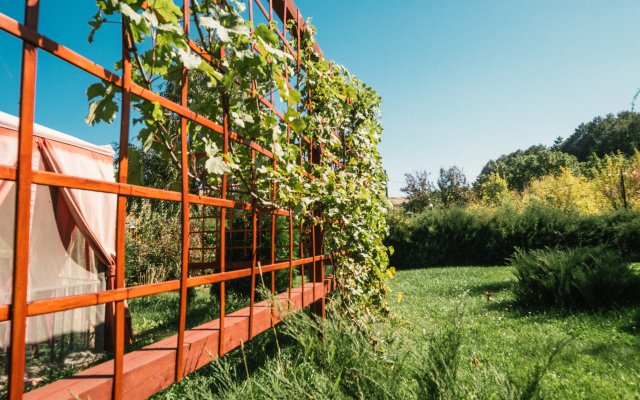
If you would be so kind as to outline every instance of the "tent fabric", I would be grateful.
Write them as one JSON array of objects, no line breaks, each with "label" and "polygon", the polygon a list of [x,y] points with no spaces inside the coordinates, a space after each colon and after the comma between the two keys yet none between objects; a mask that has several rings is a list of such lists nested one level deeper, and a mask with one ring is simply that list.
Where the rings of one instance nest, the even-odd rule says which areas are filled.
[{"label": "tent fabric", "polygon": [[[108,281],[115,273],[115,247],[116,195],[83,190],[32,185],[32,216],[28,295],[28,301],[95,292],[109,288]],[[98,146],[36,124],[34,125],[33,170],[43,170],[83,178],[115,182],[112,162],[115,151],[109,146]],[[27,318],[27,343],[38,343],[62,334],[91,331],[105,323],[105,306],[94,306],[52,314]],[[15,182],[0,181],[0,304],[10,304],[11,298],[15,205]],[[19,118],[0,112],[0,165],[14,167],[17,163]],[[0,348],[8,346],[8,321],[0,324]],[[101,264],[108,268],[105,277],[104,269]]]},{"label": "tent fabric", "polygon": [[[83,233],[97,251],[102,261],[112,269],[115,267],[115,227],[113,223],[116,219],[116,196],[102,193],[75,189],[62,188],[62,193],[75,220]],[[76,147],[51,140],[43,139],[40,147],[41,153],[47,165],[47,170],[61,174],[105,181],[115,181],[113,171],[113,156],[103,155],[91,152],[81,151]]]},{"label": "tent fabric", "polygon": [[[74,146],[81,150],[83,150],[112,157],[116,154],[110,145],[96,145],[72,136],[49,128],[38,124],[34,124],[34,136]],[[5,128],[5,129],[17,132],[19,128],[19,118],[15,116],[0,111],[0,128]]]},{"label": "tent fabric", "polygon": [[[87,254],[83,251],[80,257],[72,257],[69,250],[73,251],[74,247],[84,247],[84,238],[76,227],[69,248],[65,248],[61,240],[54,240],[59,236],[53,209],[51,189],[45,186],[37,186],[35,192],[35,204],[33,208],[33,221],[38,221],[33,225],[37,228],[32,229],[30,259],[28,301],[32,301],[72,295],[96,292],[106,288],[104,274],[101,274],[92,252]],[[104,324],[104,307],[92,306],[87,308],[70,310],[53,314],[48,314],[28,318],[26,342],[32,344],[50,341],[55,337],[75,332],[94,332]],[[10,340],[9,323],[2,323],[6,326],[0,327],[0,348],[6,348]],[[1,301],[6,304],[12,300],[3,294]],[[11,281],[9,278],[7,282],[10,290]],[[15,195],[15,184],[11,194]],[[8,214],[13,214],[13,210],[8,210]]]}]

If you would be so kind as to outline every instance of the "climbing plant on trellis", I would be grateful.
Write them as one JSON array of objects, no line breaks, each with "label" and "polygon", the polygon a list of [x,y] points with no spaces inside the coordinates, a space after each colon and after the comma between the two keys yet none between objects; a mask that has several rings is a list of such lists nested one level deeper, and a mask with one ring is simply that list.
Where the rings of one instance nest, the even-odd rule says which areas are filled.
[{"label": "climbing plant on trellis", "polygon": [[[282,270],[289,270],[288,292],[283,298],[291,300],[295,292],[305,307],[305,282],[311,282],[311,300],[317,312],[323,312],[325,288],[336,284],[350,313],[368,309],[368,316],[385,309],[386,280],[392,276],[383,239],[386,228],[385,175],[377,148],[382,131],[379,118],[380,99],[375,91],[350,74],[344,67],[325,59],[314,38],[314,28],[304,21],[292,0],[272,0],[266,7],[260,0],[238,1],[187,1],[179,7],[173,0],[97,0],[98,10],[92,22],[90,40],[106,21],[122,24],[122,60],[115,65],[117,75],[37,33],[38,0],[28,0],[24,25],[0,13],[0,28],[24,41],[20,136],[28,139],[32,131],[36,49],[43,49],[100,78],[87,89],[89,104],[87,124],[120,122],[121,132],[117,165],[118,184],[95,182],[55,174],[43,175],[27,170],[31,141],[21,143],[18,168],[0,167],[0,178],[18,182],[14,287],[12,305],[0,305],[0,320],[12,320],[10,396],[18,398],[22,392],[25,317],[96,304],[112,305],[115,322],[115,352],[112,367],[114,377],[106,384],[117,399],[130,389],[125,368],[124,339],[124,300],[174,290],[180,291],[179,329],[175,341],[173,379],[179,379],[190,371],[185,362],[191,355],[184,347],[187,288],[218,282],[221,307],[217,337],[217,354],[222,355],[232,347],[225,344],[225,282],[244,277],[251,278],[251,297],[248,312],[248,339],[261,331],[255,305],[256,277]],[[27,190],[32,183],[102,191],[118,195],[117,254],[112,287],[103,293],[42,301],[36,308],[28,304],[24,287],[28,262],[29,224],[19,224],[29,219]],[[124,249],[127,197],[137,197],[176,202],[182,206],[181,273],[179,280],[125,288]],[[145,187],[140,178],[140,151],[158,155],[180,172],[174,191]],[[301,292],[293,287],[293,269],[299,267],[303,275]],[[249,250],[243,263],[226,258],[242,249]],[[288,249],[277,256],[277,238],[285,236]],[[333,278],[326,287],[325,266],[331,265]],[[240,232],[245,243],[233,249]],[[257,12],[263,13],[266,23],[257,23]],[[259,251],[261,239],[271,244]],[[195,252],[190,243],[200,243]],[[128,145],[137,141],[141,147]]]}]

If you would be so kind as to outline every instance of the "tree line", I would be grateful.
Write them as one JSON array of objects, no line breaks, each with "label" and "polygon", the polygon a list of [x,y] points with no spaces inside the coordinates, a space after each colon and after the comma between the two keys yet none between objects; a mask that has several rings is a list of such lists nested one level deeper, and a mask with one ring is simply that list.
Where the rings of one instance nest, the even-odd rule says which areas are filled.
[{"label": "tree line", "polygon": [[570,136],[565,139],[558,137],[550,147],[540,144],[510,153],[488,161],[475,181],[471,184],[460,167],[440,168],[438,178],[434,182],[426,171],[417,171],[412,174],[405,174],[405,186],[401,189],[409,200],[404,206],[406,211],[417,212],[430,208],[464,206],[475,203],[490,205],[498,205],[511,201],[526,202],[532,200],[546,202],[558,208],[577,208],[581,211],[595,212],[624,207],[640,207],[640,181],[640,112],[623,111],[614,115],[598,116],[588,122],[580,124]]}]

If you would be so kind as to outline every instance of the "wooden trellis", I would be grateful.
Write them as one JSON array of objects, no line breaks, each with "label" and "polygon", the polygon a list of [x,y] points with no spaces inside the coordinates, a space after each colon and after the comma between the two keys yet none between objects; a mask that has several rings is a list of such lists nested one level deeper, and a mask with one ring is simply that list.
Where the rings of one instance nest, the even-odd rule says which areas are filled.
[{"label": "wooden trellis", "polygon": [[[126,399],[145,398],[161,390],[211,361],[211,356],[221,356],[279,322],[281,317],[268,302],[255,302],[257,274],[271,274],[271,290],[275,291],[275,271],[289,270],[289,290],[275,295],[277,299],[296,309],[311,305],[316,313],[324,314],[324,297],[333,287],[333,280],[325,275],[325,263],[331,260],[324,253],[322,231],[316,226],[295,226],[290,210],[260,210],[253,204],[234,199],[228,175],[224,175],[220,187],[209,193],[193,191],[189,186],[188,173],[182,173],[180,192],[127,184],[132,94],[159,105],[181,117],[181,171],[188,171],[187,122],[195,123],[220,134],[223,139],[223,153],[228,153],[231,140],[246,147],[251,155],[275,159],[272,152],[230,130],[226,111],[221,121],[212,121],[188,109],[188,75],[184,69],[180,102],[174,102],[133,82],[128,36],[122,23],[122,74],[118,75],[67,47],[43,36],[38,30],[39,0],[26,0],[24,24],[0,13],[0,29],[22,40],[19,143],[17,167],[0,166],[0,179],[16,182],[15,240],[12,303],[0,305],[0,321],[11,321],[11,345],[8,358],[9,398],[59,398]],[[118,183],[94,180],[32,169],[34,112],[37,56],[40,51],[44,51],[104,81],[122,88]],[[95,191],[117,195],[116,267],[113,288],[99,292],[28,302],[27,296],[31,219],[31,188],[33,184]],[[24,394],[26,321],[29,317],[96,305],[112,305],[114,310],[115,348],[114,359]],[[182,258],[180,279],[125,288],[125,228],[127,199],[132,197],[181,203],[182,212]],[[180,298],[178,331],[176,335],[139,350],[125,354],[125,300],[179,290]],[[300,49],[291,49],[286,35],[300,35],[306,28],[302,17],[293,0],[247,0],[251,21],[256,7],[270,21],[277,17],[284,27],[291,26],[290,30],[277,30],[285,49],[294,57],[299,57]],[[218,319],[192,329],[186,329],[187,289],[219,282],[220,315]],[[225,282],[250,277],[250,307],[230,313],[225,310]],[[299,139],[301,150],[300,164],[309,169],[312,163],[331,162],[337,169],[341,162],[324,160],[321,148],[302,135]],[[288,237],[288,259],[276,258],[276,238],[279,234]],[[304,275],[305,266],[312,276],[303,277],[301,287],[292,287],[292,270],[299,267]],[[261,96],[261,102],[283,120],[283,114],[275,107],[272,93]],[[189,0],[183,6],[185,34],[189,36]],[[190,47],[209,62],[215,62],[191,39]],[[300,249],[294,252],[294,233],[297,229]],[[242,254],[231,261],[226,258],[230,251]],[[319,46],[315,45],[316,52],[322,56]],[[189,271],[200,272],[190,276]]]}]

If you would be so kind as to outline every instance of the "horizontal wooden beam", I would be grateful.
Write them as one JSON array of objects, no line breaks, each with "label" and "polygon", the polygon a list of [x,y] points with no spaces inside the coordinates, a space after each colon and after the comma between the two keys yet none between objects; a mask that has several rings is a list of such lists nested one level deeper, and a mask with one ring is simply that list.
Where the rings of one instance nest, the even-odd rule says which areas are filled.
[{"label": "horizontal wooden beam", "polygon": [[[176,335],[124,355],[123,398],[132,400],[145,399],[173,384],[175,380],[175,356],[177,339]],[[112,395],[113,359],[90,368],[70,377],[61,379],[45,386],[24,394],[24,399],[70,400],[75,399],[110,400]],[[254,336],[267,330],[274,324],[282,321],[283,315],[279,311],[288,309],[292,312],[301,310],[303,305],[311,305],[314,299],[321,299],[333,289],[334,281],[329,276],[324,282],[304,284],[304,290],[300,287],[292,289],[290,297],[288,291],[275,296],[275,307],[267,300],[254,304],[253,321]],[[184,375],[194,372],[218,357],[220,320],[217,319],[185,331],[184,342]],[[226,315],[224,325],[224,349],[231,350],[249,341],[249,307]]]}]

